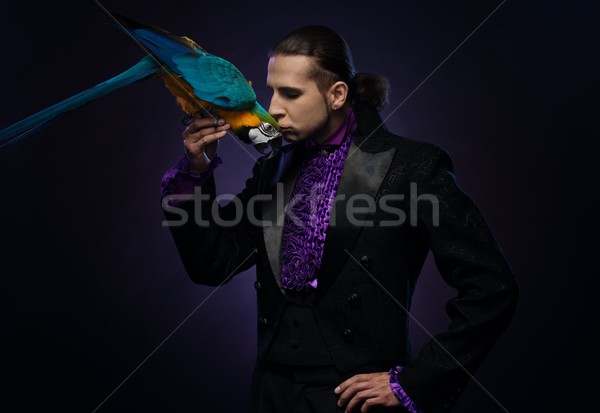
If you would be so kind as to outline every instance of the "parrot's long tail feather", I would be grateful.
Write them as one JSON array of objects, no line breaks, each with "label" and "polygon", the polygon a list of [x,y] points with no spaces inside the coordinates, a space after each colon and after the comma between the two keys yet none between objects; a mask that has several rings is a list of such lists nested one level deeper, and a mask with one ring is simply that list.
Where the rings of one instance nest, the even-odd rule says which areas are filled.
[{"label": "parrot's long tail feather", "polygon": [[91,102],[100,97],[123,87],[152,76],[161,69],[152,57],[146,56],[134,66],[122,73],[56,104],[24,119],[0,131],[0,148],[16,142],[25,138],[33,134],[49,124],[52,121],[68,112],[81,107]]}]

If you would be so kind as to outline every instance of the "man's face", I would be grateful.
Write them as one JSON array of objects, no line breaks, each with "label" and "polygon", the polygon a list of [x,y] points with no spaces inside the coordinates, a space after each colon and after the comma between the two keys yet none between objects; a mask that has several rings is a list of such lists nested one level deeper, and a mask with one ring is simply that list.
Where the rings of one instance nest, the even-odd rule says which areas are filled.
[{"label": "man's face", "polygon": [[315,80],[309,78],[310,71],[313,67],[312,58],[301,55],[284,56],[276,55],[269,60],[267,82],[267,86],[274,91],[269,108],[269,112],[282,128],[284,139],[289,142],[299,142],[310,138],[317,142],[321,142],[329,136],[334,130],[331,120],[331,114],[325,94],[319,90]]}]

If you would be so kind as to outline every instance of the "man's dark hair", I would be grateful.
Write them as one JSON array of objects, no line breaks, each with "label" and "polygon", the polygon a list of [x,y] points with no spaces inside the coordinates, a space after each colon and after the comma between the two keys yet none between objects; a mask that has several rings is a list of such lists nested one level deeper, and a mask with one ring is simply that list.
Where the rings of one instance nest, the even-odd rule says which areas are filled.
[{"label": "man's dark hair", "polygon": [[269,52],[269,58],[278,55],[301,55],[313,57],[316,65],[309,74],[310,78],[314,80],[321,91],[325,91],[329,86],[338,81],[342,81],[349,85],[349,98],[369,104],[381,110],[388,101],[389,83],[385,77],[378,75],[366,73],[356,73],[353,64],[350,49],[345,40],[336,32],[329,27],[318,25],[308,25],[300,28],[290,33],[280,40]]}]

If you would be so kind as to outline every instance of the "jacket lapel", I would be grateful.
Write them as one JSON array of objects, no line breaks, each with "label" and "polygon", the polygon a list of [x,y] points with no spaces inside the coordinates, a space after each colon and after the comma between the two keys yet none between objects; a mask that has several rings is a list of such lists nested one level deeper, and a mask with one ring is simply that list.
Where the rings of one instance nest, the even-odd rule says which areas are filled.
[{"label": "jacket lapel", "polygon": [[[386,151],[374,153],[364,151],[353,142],[350,147],[349,154],[346,160],[336,195],[336,200],[330,218],[330,223],[327,229],[321,265],[318,275],[317,300],[323,296],[336,279],[349,257],[345,250],[351,252],[364,225],[356,225],[347,212],[347,206],[349,202],[364,209],[366,202],[352,201],[356,197],[374,200],[377,193],[388,171],[395,153],[396,149],[392,147]],[[365,214],[355,213],[354,221],[361,221],[365,219]],[[374,212],[373,208],[370,212]]]}]

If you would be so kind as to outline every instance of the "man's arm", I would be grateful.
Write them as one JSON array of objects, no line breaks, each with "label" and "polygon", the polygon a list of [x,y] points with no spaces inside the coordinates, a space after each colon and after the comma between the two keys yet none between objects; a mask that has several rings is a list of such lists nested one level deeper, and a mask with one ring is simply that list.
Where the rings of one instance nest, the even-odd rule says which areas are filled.
[{"label": "man's arm", "polygon": [[[256,193],[258,175],[262,158],[254,166],[252,177],[247,180],[244,190],[235,196],[234,200],[221,207],[216,200],[216,187],[214,177],[211,173],[203,178],[200,184],[195,185],[195,193],[191,199],[178,199],[174,207],[169,205],[169,199],[173,194],[160,198],[166,220],[171,223],[169,227],[184,266],[189,276],[194,282],[214,286],[219,285],[227,279],[255,265],[255,235],[256,227],[249,222],[246,213],[246,206],[250,197]],[[227,225],[222,225],[214,220],[220,220]]]},{"label": "man's arm", "polygon": [[[196,186],[201,186],[206,183],[214,171],[222,162],[221,158],[215,154],[207,169],[200,173],[196,173],[190,170],[189,162],[185,156],[180,159],[177,164],[168,170],[163,176],[161,183],[161,197],[164,198],[169,195],[194,195]],[[172,198],[168,200],[168,205],[173,206],[179,205],[181,201]]]},{"label": "man's arm", "polygon": [[[257,193],[257,186],[260,166],[264,157],[259,159],[253,169],[252,177],[246,181],[246,187],[222,208],[217,200],[215,182],[212,172],[222,161],[216,154],[219,139],[223,138],[230,126],[222,119],[202,118],[198,113],[182,135],[184,140],[186,158],[181,160],[177,166],[167,171],[161,183],[161,204],[166,220],[164,224],[169,227],[186,271],[193,281],[203,284],[216,286],[230,280],[232,276],[249,268],[256,263],[255,227],[249,222],[246,212],[246,206],[250,198]],[[194,195],[188,195],[193,189]]]},{"label": "man's arm", "polygon": [[458,187],[451,159],[447,152],[435,145],[425,144],[421,164],[414,177],[419,195],[432,194],[438,199],[439,214],[430,202],[417,203],[418,219],[417,226],[427,240],[437,267],[445,282],[457,290],[458,295],[447,302],[446,309],[451,321],[447,331],[437,335],[422,348],[417,358],[409,362],[397,376],[398,382],[410,397],[428,413],[447,412],[455,402],[476,369],[507,327],[514,314],[518,298],[518,291],[513,271],[480,211],[471,198]]}]

